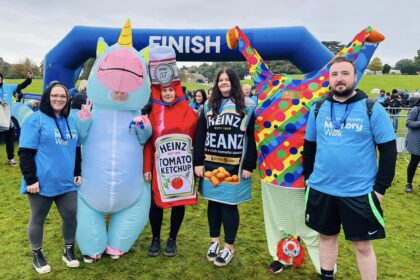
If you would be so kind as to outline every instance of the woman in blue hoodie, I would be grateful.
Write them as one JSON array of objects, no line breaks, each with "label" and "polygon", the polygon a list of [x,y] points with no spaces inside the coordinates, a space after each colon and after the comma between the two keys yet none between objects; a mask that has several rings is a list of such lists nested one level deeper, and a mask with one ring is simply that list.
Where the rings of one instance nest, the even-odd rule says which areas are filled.
[{"label": "woman in blue hoodie", "polygon": [[59,83],[54,83],[46,89],[41,99],[40,110],[31,115],[23,124],[21,132],[19,149],[20,165],[23,176],[20,193],[27,194],[31,209],[31,216],[28,227],[29,240],[33,253],[33,265],[36,271],[41,274],[50,272],[51,268],[44,257],[42,249],[44,222],[54,201],[63,220],[62,232],[64,239],[64,250],[62,259],[68,267],[79,267],[79,262],[75,257],[74,247],[76,227],[76,219],[77,197],[76,187],[81,184],[80,169],[80,157],[76,157],[76,146],[78,135],[72,120],[68,118],[70,109],[69,93],[67,88]]}]

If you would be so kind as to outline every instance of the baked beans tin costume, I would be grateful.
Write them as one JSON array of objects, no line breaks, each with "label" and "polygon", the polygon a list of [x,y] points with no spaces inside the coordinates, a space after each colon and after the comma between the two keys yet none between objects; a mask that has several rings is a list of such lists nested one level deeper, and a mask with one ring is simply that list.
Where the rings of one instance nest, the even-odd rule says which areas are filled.
[{"label": "baked beans tin costume", "polygon": [[[162,208],[166,208],[183,205],[193,205],[197,203],[197,195],[194,181],[193,158],[193,142],[197,121],[197,115],[189,105],[183,92],[176,65],[175,51],[169,47],[155,47],[150,49],[149,54],[149,65],[151,80],[152,110],[148,116],[150,120],[153,130],[153,135],[146,145],[144,155],[144,172],[152,172],[152,183],[153,197],[156,205]],[[172,87],[175,91],[175,99],[173,103],[169,104],[162,101],[161,96],[161,90],[166,87]]]},{"label": "baked beans tin costume", "polygon": [[[248,62],[249,70],[255,84],[258,102],[255,112],[255,139],[257,143],[258,161],[261,177],[263,205],[267,241],[270,254],[275,261],[279,259],[278,244],[288,240],[290,236],[299,236],[293,240],[298,244],[300,239],[304,240],[316,270],[319,272],[318,234],[306,226],[304,218],[305,204],[305,187],[302,164],[302,155],[306,124],[312,104],[327,94],[329,87],[329,63],[318,72],[303,80],[295,79],[285,74],[278,74],[272,73],[258,53],[252,46],[250,41],[239,27],[234,27],[227,32],[227,45],[232,49],[238,48]],[[359,78],[367,66],[374,51],[384,37],[370,26],[357,34],[351,42],[336,55],[343,56],[355,62]],[[285,261],[281,259],[283,265],[293,265],[293,260]]]},{"label": "baked beans tin costume", "polygon": [[[201,194],[206,199],[231,205],[235,205],[251,200],[251,178],[247,179],[242,178],[242,173],[244,162],[247,158],[248,149],[255,149],[255,144],[250,146],[247,135],[248,129],[248,125],[252,117],[255,108],[255,104],[250,98],[246,97],[245,100],[246,109],[245,114],[242,118],[235,109],[235,104],[230,98],[221,106],[220,111],[214,119],[212,110],[209,107],[206,101],[203,114],[206,120],[206,131],[199,131],[196,133],[203,133],[206,137],[204,148],[204,153],[205,159],[204,163],[205,169],[204,177],[200,182],[199,186]],[[251,162],[250,166],[254,165]]]},{"label": "baked beans tin costume", "polygon": [[[87,86],[87,95],[94,105],[90,117],[82,117],[83,108],[75,120],[82,146],[82,166],[83,182],[79,189],[78,196],[77,229],[76,238],[82,254],[94,259],[99,258],[104,251],[115,259],[129,250],[143,230],[148,220],[151,194],[149,186],[144,182],[143,173],[143,146],[151,134],[151,128],[146,121],[131,125],[134,118],[140,114],[140,110],[147,102],[150,96],[150,83],[146,64],[142,54],[135,50],[132,45],[131,23],[128,19],[115,46],[109,46],[104,42],[103,38],[99,38],[97,48],[97,58],[90,74]],[[105,218],[107,214],[111,215],[108,230]]]}]

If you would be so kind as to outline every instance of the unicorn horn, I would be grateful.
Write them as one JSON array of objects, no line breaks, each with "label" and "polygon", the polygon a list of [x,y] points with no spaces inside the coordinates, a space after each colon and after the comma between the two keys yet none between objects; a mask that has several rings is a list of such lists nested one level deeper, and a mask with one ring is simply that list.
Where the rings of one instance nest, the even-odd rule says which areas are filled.
[{"label": "unicorn horn", "polygon": [[125,47],[130,48],[132,48],[133,47],[132,42],[132,34],[131,23],[130,19],[127,19],[123,28],[121,31],[118,41],[118,44]]}]

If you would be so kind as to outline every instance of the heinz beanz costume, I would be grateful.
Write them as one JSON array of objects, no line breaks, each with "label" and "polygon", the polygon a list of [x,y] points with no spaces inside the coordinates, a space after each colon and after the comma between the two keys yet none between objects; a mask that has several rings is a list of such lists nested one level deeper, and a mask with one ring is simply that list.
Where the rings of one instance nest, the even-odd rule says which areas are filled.
[{"label": "heinz beanz costume", "polygon": [[[306,125],[310,109],[313,103],[325,96],[329,89],[329,63],[308,79],[298,80],[284,74],[275,74],[270,71],[258,53],[251,45],[250,41],[239,27],[234,27],[227,32],[227,42],[230,49],[238,48],[246,59],[256,88],[258,103],[255,112],[255,139],[257,143],[258,162],[261,175],[262,193],[266,234],[269,251],[274,260],[278,260],[285,265],[301,266],[302,261],[294,262],[292,257],[300,258],[290,253],[287,257],[278,257],[285,256],[284,252],[277,252],[277,248],[288,250],[283,246],[279,246],[290,240],[290,236],[294,236],[293,243],[298,243],[300,238],[304,241],[316,270],[320,270],[318,248],[319,234],[305,225],[304,217],[305,207],[305,187],[302,164],[302,155]],[[379,42],[383,40],[383,36],[372,28],[368,27],[360,32],[337,56],[343,56],[355,62],[358,74],[363,72]],[[300,248],[300,244],[292,246]]]},{"label": "heinz beanz costume", "polygon": [[[152,172],[152,186],[154,201],[161,208],[165,208],[184,205],[192,205],[197,203],[197,196],[194,181],[193,158],[193,146],[192,139],[194,139],[197,122],[197,115],[188,104],[182,89],[177,70],[175,52],[171,47],[162,47],[151,48],[149,52],[149,65],[152,87],[152,110],[149,117],[153,130],[153,135],[146,145],[144,153],[144,172]],[[162,101],[161,96],[161,90],[166,87],[172,87],[175,92],[175,99],[172,104],[168,104]]]},{"label": "heinz beanz costume", "polygon": [[[99,258],[104,251],[111,255],[119,256],[128,251],[132,246],[147,223],[150,206],[150,188],[143,180],[143,146],[151,134],[150,125],[143,128],[144,124],[129,129],[130,124],[135,116],[139,114],[140,110],[148,101],[150,94],[150,85],[146,64],[141,54],[132,47],[131,25],[129,19],[122,30],[117,44],[109,47],[101,37],[98,41],[97,52],[97,59],[88,78],[87,91],[88,98],[93,102],[92,117],[87,119],[75,118],[82,146],[82,169],[83,181],[78,193],[78,208],[77,217],[78,223],[76,237],[78,244],[83,255]],[[128,99],[124,101],[116,101],[110,96],[114,92],[128,92]],[[111,215],[108,231],[106,226],[105,217],[106,213]]]},{"label": "heinz beanz costume", "polygon": [[[249,143],[247,134],[249,131],[248,126],[253,115],[255,104],[250,98],[246,97],[245,100],[246,110],[243,118],[236,111],[235,103],[230,99],[218,109],[220,110],[215,119],[207,101],[204,106],[204,116],[206,120],[206,131],[197,131],[197,133],[203,133],[206,138],[204,149],[204,165],[205,169],[204,178],[200,181],[199,188],[203,197],[209,200],[231,205],[235,205],[251,200],[251,178],[247,179],[242,178],[243,163],[253,157],[246,155],[254,149],[253,155],[255,160],[255,142]],[[246,164],[252,166],[251,170],[255,168],[255,161]]]}]

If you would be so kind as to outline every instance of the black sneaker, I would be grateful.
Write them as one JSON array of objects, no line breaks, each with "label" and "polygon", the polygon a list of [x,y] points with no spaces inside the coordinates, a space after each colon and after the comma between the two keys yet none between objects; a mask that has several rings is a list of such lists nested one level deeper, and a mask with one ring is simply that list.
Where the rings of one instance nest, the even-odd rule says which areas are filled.
[{"label": "black sneaker", "polygon": [[283,270],[284,266],[282,263],[276,260],[274,261],[273,261],[270,265],[268,269],[268,272],[272,273],[276,274],[274,273],[279,273]]},{"label": "black sneaker", "polygon": [[411,183],[407,183],[406,186],[405,191],[408,193],[412,193],[413,191],[413,187]]},{"label": "black sneaker", "polygon": [[168,257],[172,257],[176,256],[177,252],[177,250],[176,239],[170,238],[167,241],[165,250],[164,251],[164,255]]},{"label": "black sneaker", "polygon": [[48,273],[51,271],[51,267],[48,264],[43,254],[42,249],[38,249],[40,250],[33,250],[33,265],[35,269],[39,274],[43,274]]},{"label": "black sneaker", "polygon": [[151,244],[148,251],[148,255],[151,257],[155,257],[159,255],[161,251],[161,246],[160,239],[158,238],[153,238],[151,242]]},{"label": "black sneaker", "polygon": [[219,243],[217,242],[211,242],[211,243],[208,250],[207,255],[207,259],[212,262],[214,262],[217,257],[219,253]]},{"label": "black sneaker", "polygon": [[214,263],[216,266],[226,266],[231,261],[234,256],[234,251],[230,250],[232,249],[225,248],[219,252],[219,254],[215,260]]},{"label": "black sneaker", "polygon": [[74,244],[68,244],[70,245],[65,245],[64,250],[62,257],[62,260],[66,263],[67,267],[69,267],[74,268],[79,267],[80,264],[78,260],[76,259],[74,249]]}]

